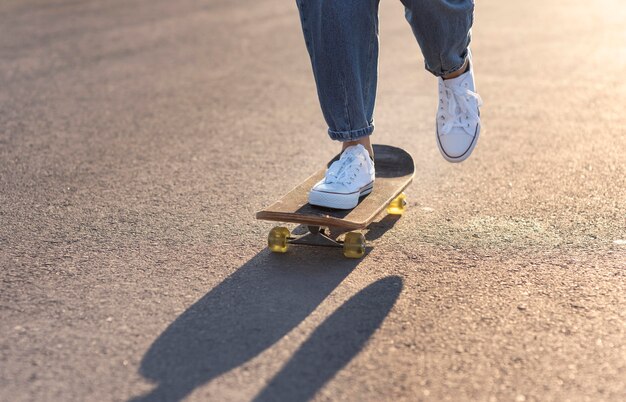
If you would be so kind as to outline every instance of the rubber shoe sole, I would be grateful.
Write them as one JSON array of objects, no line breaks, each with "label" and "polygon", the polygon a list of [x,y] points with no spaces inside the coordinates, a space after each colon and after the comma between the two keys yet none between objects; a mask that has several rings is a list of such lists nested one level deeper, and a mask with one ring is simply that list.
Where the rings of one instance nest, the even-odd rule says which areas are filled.
[{"label": "rubber shoe sole", "polygon": [[374,182],[371,182],[359,190],[348,194],[343,193],[321,192],[323,191],[310,190],[308,198],[309,204],[316,206],[337,209],[352,209],[357,206],[360,198],[372,192]]}]

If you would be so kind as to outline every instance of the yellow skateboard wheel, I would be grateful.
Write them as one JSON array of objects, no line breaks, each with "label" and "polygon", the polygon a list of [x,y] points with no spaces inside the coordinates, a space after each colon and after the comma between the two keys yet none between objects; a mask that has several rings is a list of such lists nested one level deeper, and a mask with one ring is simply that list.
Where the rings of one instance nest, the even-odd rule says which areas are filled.
[{"label": "yellow skateboard wheel", "polygon": [[387,213],[391,215],[402,215],[406,208],[407,203],[406,201],[406,197],[405,193],[401,193],[395,198],[391,201],[387,207]]},{"label": "yellow skateboard wheel", "polygon": [[272,252],[279,253],[285,253],[288,248],[288,243],[287,241],[290,235],[289,229],[282,227],[277,226],[271,229],[268,236],[268,247]]},{"label": "yellow skateboard wheel", "polygon": [[343,246],[343,253],[345,257],[350,258],[361,258],[365,253],[365,238],[363,234],[359,232],[348,232],[345,236]]}]

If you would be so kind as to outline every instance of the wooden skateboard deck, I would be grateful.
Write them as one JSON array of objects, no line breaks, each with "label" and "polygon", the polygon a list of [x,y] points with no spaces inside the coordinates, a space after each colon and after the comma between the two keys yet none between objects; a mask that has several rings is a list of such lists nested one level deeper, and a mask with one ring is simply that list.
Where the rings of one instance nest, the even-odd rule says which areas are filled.
[{"label": "wooden skateboard deck", "polygon": [[[324,177],[326,168],[321,169],[270,206],[258,212],[256,218],[262,220],[297,223],[306,225],[350,230],[364,229],[410,184],[413,178],[415,169],[413,159],[409,153],[399,148],[386,145],[374,145],[376,177],[372,192],[359,200],[359,204],[352,210],[340,210],[308,205],[308,193],[315,183]],[[329,165],[340,157],[338,155],[327,164]]]}]

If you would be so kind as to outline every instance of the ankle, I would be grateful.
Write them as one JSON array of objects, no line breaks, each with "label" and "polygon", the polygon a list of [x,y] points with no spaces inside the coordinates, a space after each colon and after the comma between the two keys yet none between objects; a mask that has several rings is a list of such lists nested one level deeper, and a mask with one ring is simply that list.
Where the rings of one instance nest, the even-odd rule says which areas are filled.
[{"label": "ankle", "polygon": [[465,73],[469,70],[470,65],[469,64],[469,58],[466,58],[464,65],[456,71],[446,75],[442,76],[442,79],[445,80],[452,79],[457,77]]},{"label": "ankle", "polygon": [[347,141],[342,143],[342,152],[348,147],[360,144],[367,150],[371,159],[374,160],[374,153],[373,148],[370,141],[369,136],[352,141]]}]

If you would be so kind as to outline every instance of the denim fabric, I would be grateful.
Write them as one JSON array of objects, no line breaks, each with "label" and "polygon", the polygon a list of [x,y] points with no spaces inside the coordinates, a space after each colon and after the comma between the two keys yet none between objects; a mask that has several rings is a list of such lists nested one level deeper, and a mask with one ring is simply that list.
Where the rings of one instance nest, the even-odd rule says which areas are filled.
[{"label": "denim fabric", "polygon": [[[322,112],[329,127],[328,132],[332,139],[342,141],[354,140],[371,134],[374,129],[373,116],[377,83],[378,49],[378,12],[379,0],[296,0],[300,14],[305,41],[310,57]],[[474,0],[401,0],[405,7],[405,16],[410,25],[422,52],[427,70],[438,77],[454,72],[463,66],[470,41],[470,31],[473,20]]]}]

